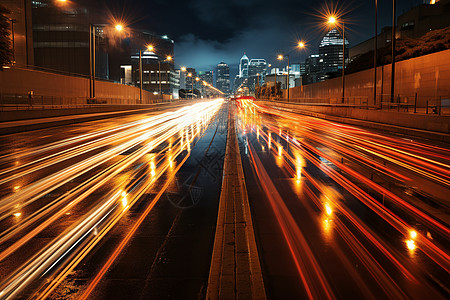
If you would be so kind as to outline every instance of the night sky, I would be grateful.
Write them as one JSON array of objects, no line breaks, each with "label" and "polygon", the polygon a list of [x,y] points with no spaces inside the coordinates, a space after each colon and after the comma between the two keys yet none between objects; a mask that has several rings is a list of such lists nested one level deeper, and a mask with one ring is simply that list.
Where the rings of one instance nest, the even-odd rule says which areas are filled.
[{"label": "night sky", "polygon": [[[264,58],[269,63],[277,63],[275,58],[278,53],[290,53],[291,62],[303,61],[305,55],[317,52],[319,41],[325,32],[320,14],[328,9],[336,9],[344,14],[343,18],[349,23],[347,36],[351,46],[359,43],[374,35],[374,0],[343,0],[334,2],[318,0],[227,0],[218,1],[214,0],[104,0],[111,13],[126,20],[128,26],[146,29],[162,35],[166,34],[175,41],[175,57],[176,65],[182,65],[202,70],[215,70],[215,66],[222,60],[231,66],[231,79],[235,75],[240,57],[245,51],[250,58]],[[392,23],[392,0],[379,0],[379,29]],[[419,0],[397,0],[397,16],[424,1]],[[298,51],[295,47],[298,39],[306,40],[308,47],[307,51]]]}]

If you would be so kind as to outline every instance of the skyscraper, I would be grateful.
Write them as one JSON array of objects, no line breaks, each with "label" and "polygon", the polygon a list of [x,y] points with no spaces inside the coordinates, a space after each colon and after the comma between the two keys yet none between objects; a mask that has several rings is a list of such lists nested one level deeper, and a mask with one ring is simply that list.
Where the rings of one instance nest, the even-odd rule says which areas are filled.
[{"label": "skyscraper", "polygon": [[265,59],[251,59],[248,66],[248,68],[249,88],[254,91],[255,86],[259,79],[259,84],[264,79],[267,72],[267,64]]},{"label": "skyscraper", "polygon": [[204,97],[208,97],[210,89],[206,87],[203,83],[203,82],[207,82],[209,84],[213,85],[213,71],[199,71],[198,76],[200,79],[200,85],[201,95]]},{"label": "skyscraper", "polygon": [[302,81],[304,85],[313,83],[317,82],[321,80],[321,65],[319,59],[319,55],[317,54],[311,54],[305,61],[305,72],[304,77]]},{"label": "skyscraper", "polygon": [[199,77],[201,81],[205,81],[212,85],[213,83],[213,71],[199,71],[198,76]]},{"label": "skyscraper", "polygon": [[227,95],[230,94],[230,78],[229,67],[226,63],[222,62],[217,65],[216,82],[216,88],[220,90]]},{"label": "skyscraper", "polygon": [[239,77],[244,78],[248,78],[248,71],[249,59],[246,55],[244,52],[244,54],[240,59],[239,72]]},{"label": "skyscraper", "polygon": [[[324,36],[320,43],[319,48],[319,60],[322,69],[321,72],[326,78],[331,73],[341,72],[339,71],[342,70],[343,44],[343,37],[337,29],[332,29]],[[346,38],[345,43],[345,60],[349,59],[348,58],[348,49],[349,43]]]}]

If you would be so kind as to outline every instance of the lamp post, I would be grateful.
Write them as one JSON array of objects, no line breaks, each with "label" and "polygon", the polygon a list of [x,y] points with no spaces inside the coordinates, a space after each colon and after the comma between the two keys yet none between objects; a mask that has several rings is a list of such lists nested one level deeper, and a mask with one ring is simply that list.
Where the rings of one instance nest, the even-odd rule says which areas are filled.
[{"label": "lamp post", "polygon": [[[161,62],[162,61],[158,60],[159,72],[159,92],[161,100],[163,100],[162,97],[162,93],[161,72]],[[172,59],[172,57],[171,56],[167,56],[165,60],[163,61],[171,61]]]},{"label": "lamp post", "polygon": [[[161,62],[158,57],[158,77],[159,91],[160,99],[162,99],[162,95],[161,76]],[[139,60],[140,68],[140,96],[142,100],[142,55],[142,50],[140,50]],[[154,53],[158,56],[160,55],[155,52],[153,45],[147,45],[147,46],[146,50]],[[173,58],[171,56],[167,56],[165,60],[163,61],[172,61]]]},{"label": "lamp post", "polygon": [[[289,80],[290,72],[289,73],[290,65],[290,61],[288,53],[287,55],[285,55],[287,58],[288,63],[287,70],[287,86],[286,84],[287,92],[287,101],[289,101],[289,88],[290,84]],[[278,58],[278,60],[284,60],[284,56],[283,55],[279,55]]]},{"label": "lamp post", "polygon": [[[187,71],[187,68],[185,66],[181,66],[181,67],[180,69],[182,73],[183,71],[183,73]],[[184,85],[186,89],[185,82],[186,84],[186,81],[185,76],[187,76],[183,74]],[[180,81],[181,83],[181,78]],[[181,90],[181,85],[180,88]],[[181,77],[181,74],[180,75]]]},{"label": "lamp post", "polygon": [[[201,78],[197,77],[194,79],[198,82],[200,79]],[[192,81],[192,88],[193,86],[193,79]]]},{"label": "lamp post", "polygon": [[[304,50],[306,46],[305,42],[301,41],[299,41],[297,47],[302,50]],[[302,84],[303,86],[303,75],[301,73],[301,67],[300,70],[300,81],[301,91],[303,91]]]},{"label": "lamp post", "polygon": [[[96,98],[95,97],[95,77],[96,72],[95,68],[96,68],[95,56],[96,50],[95,45],[96,47],[95,36],[96,34],[95,29],[96,25],[92,24],[89,24],[89,48],[90,78],[90,99]],[[120,24],[116,24],[115,29],[119,32],[123,30],[123,26]]]},{"label": "lamp post", "polygon": [[191,99],[193,99],[193,77],[192,79],[193,74],[192,73],[188,73],[187,76],[191,78],[192,87],[191,92]]},{"label": "lamp post", "polygon": [[9,20],[11,23],[11,30],[12,44],[13,64],[15,64],[15,39],[14,32],[15,34],[14,29],[14,23],[16,23],[16,19],[9,19]]},{"label": "lamp post", "polygon": [[94,77],[95,71],[95,54],[93,56],[93,50],[95,52],[95,32],[93,37],[94,28],[94,24],[89,24],[89,57],[90,69],[89,67],[90,75],[90,91],[89,96],[91,100],[95,95],[95,74]]},{"label": "lamp post", "polygon": [[[139,49],[139,73],[140,91],[140,104],[144,103],[143,102],[142,89],[143,91],[143,71],[142,54],[142,49]],[[146,49],[146,50],[151,51],[153,51],[153,47],[152,45],[148,45]]]},{"label": "lamp post", "polygon": [[[342,103],[344,103],[345,95],[345,24],[343,21],[341,22],[342,26],[343,45],[342,66]],[[332,16],[331,15],[328,19],[328,23],[334,25],[335,25],[336,30],[338,30],[337,23],[336,25],[337,21],[336,18]]]},{"label": "lamp post", "polygon": [[375,4],[375,29],[374,48],[374,70],[373,93],[373,102],[374,106],[376,105],[376,101],[377,85],[377,34],[378,36],[377,31],[377,0],[375,0],[374,4]]},{"label": "lamp post", "polygon": [[143,82],[142,84],[143,78],[142,61],[142,49],[139,49],[139,73],[140,91],[140,95],[139,100],[141,105],[143,101],[142,96],[142,88]]},{"label": "lamp post", "polygon": [[393,5],[392,26],[391,44],[392,48],[392,55],[391,76],[391,97],[390,101],[394,103],[394,95],[395,91],[394,87],[395,79],[395,55],[396,51],[395,47],[395,41],[396,21],[396,0],[393,0]]}]

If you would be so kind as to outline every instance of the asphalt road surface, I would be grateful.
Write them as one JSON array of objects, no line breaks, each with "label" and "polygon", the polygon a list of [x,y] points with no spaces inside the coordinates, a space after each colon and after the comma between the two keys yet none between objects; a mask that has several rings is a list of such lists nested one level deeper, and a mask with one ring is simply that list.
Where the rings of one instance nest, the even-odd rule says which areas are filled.
[{"label": "asphalt road surface", "polygon": [[179,299],[189,288],[194,299],[202,293],[208,277],[219,195],[227,126],[227,111],[221,99],[182,107],[174,106],[162,111],[101,120],[10,135],[2,137],[0,191],[0,294],[1,298],[115,298],[170,298]]},{"label": "asphalt road surface", "polygon": [[[204,299],[210,267],[221,187],[227,131],[228,104],[220,99],[182,106],[174,105],[149,112],[0,136],[0,298],[101,299]],[[266,293],[269,299],[401,299],[450,299],[449,215],[450,173],[450,151],[448,145],[330,122],[240,100],[235,120]]]},{"label": "asphalt road surface", "polygon": [[390,299],[448,299],[450,278],[449,235],[450,150],[447,145],[439,145],[402,136],[372,131],[300,115],[270,107],[259,106],[247,101],[241,101],[238,122],[240,146],[266,290],[270,299]]}]

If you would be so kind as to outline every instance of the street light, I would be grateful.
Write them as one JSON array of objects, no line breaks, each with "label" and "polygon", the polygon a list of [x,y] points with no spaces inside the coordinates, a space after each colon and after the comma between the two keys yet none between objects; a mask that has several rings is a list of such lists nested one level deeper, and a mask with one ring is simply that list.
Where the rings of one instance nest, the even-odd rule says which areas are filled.
[{"label": "street light", "polygon": [[[290,84],[289,80],[290,72],[289,73],[290,65],[290,61],[288,53],[287,55],[285,55],[287,58],[288,63],[287,70],[287,86],[286,84],[287,90],[287,101],[289,101],[289,88]],[[279,56],[278,54],[278,60],[284,60],[284,56],[280,54]]]},{"label": "street light", "polygon": [[378,35],[377,31],[378,17],[377,18],[378,12],[378,7],[377,0],[374,1],[375,9],[375,18],[374,22],[375,28],[374,47],[374,73],[373,78],[374,76],[373,83],[373,101],[374,107],[376,104],[377,84],[377,47],[378,47],[377,43]]},{"label": "street light", "polygon": [[[196,81],[198,82],[200,79],[199,77],[196,77],[195,80]],[[193,94],[194,96],[193,82],[194,82],[192,79],[192,86]]]},{"label": "street light", "polygon": [[[158,58],[158,75],[159,93],[161,100],[162,98],[162,92],[161,73],[161,62],[159,58]],[[161,55],[155,51],[155,49],[153,45],[149,44],[148,46],[147,44],[147,51],[155,53],[155,54],[159,57]],[[166,61],[172,61],[173,59],[173,57],[169,55],[163,60]],[[140,55],[140,63],[141,61],[141,53]],[[140,68],[142,71],[142,64]],[[141,83],[142,81],[142,77],[141,78]],[[142,76],[142,72],[141,75]]]},{"label": "street light", "polygon": [[192,87],[191,94],[191,99],[193,99],[193,77],[192,79],[193,74],[192,73],[188,73],[187,76],[191,78]]},{"label": "street light", "polygon": [[396,42],[395,38],[396,24],[396,0],[393,0],[393,8],[392,23],[391,42],[392,52],[391,57],[392,55],[391,74],[391,97],[390,101],[394,103],[394,98],[395,88],[394,83],[395,85],[395,57],[396,51],[395,47]]},{"label": "street light", "polygon": [[[89,58],[90,68],[90,99],[96,98],[95,97],[95,77],[96,72],[95,67],[96,67],[95,56],[96,51],[95,46],[95,37],[96,33],[95,31],[96,25],[92,24],[89,24],[89,54],[90,60]],[[115,29],[120,32],[122,29],[123,31],[123,26],[119,24],[115,24]]]},{"label": "street light", "polygon": [[[306,45],[305,42],[301,41],[299,41],[297,47],[302,50],[305,50],[306,49]],[[300,85],[302,89],[303,92],[302,84],[303,86],[303,74],[300,74]]]},{"label": "street light", "polygon": [[[274,75],[275,73],[274,81],[275,95],[276,97],[277,89],[277,68],[275,68],[275,69]],[[268,66],[269,68],[272,67],[272,64],[269,64]]]},{"label": "street light", "polygon": [[[341,21],[343,41],[343,45],[342,62],[342,103],[344,103],[345,91],[345,25],[343,21]],[[338,22],[335,16],[329,16],[328,19],[328,24],[335,26],[336,30],[338,30],[337,24]]]},{"label": "street light", "polygon": [[[143,102],[142,89],[143,91],[143,73],[142,54],[142,49],[139,49],[139,73],[140,91],[140,96],[139,100],[141,105]],[[153,51],[153,49],[154,49],[152,45],[147,45],[146,50],[149,51]]]},{"label": "street light", "polygon": [[[163,100],[162,94],[162,90],[161,75],[161,62],[158,58],[159,74],[159,92],[161,100]],[[165,60],[163,61],[172,61],[172,57],[171,56],[167,56]]]},{"label": "street light", "polygon": [[14,33],[15,35],[14,28],[14,23],[16,23],[16,19],[9,19],[9,20],[11,23],[11,30],[12,44],[13,60],[13,64],[15,64],[15,38]]}]

